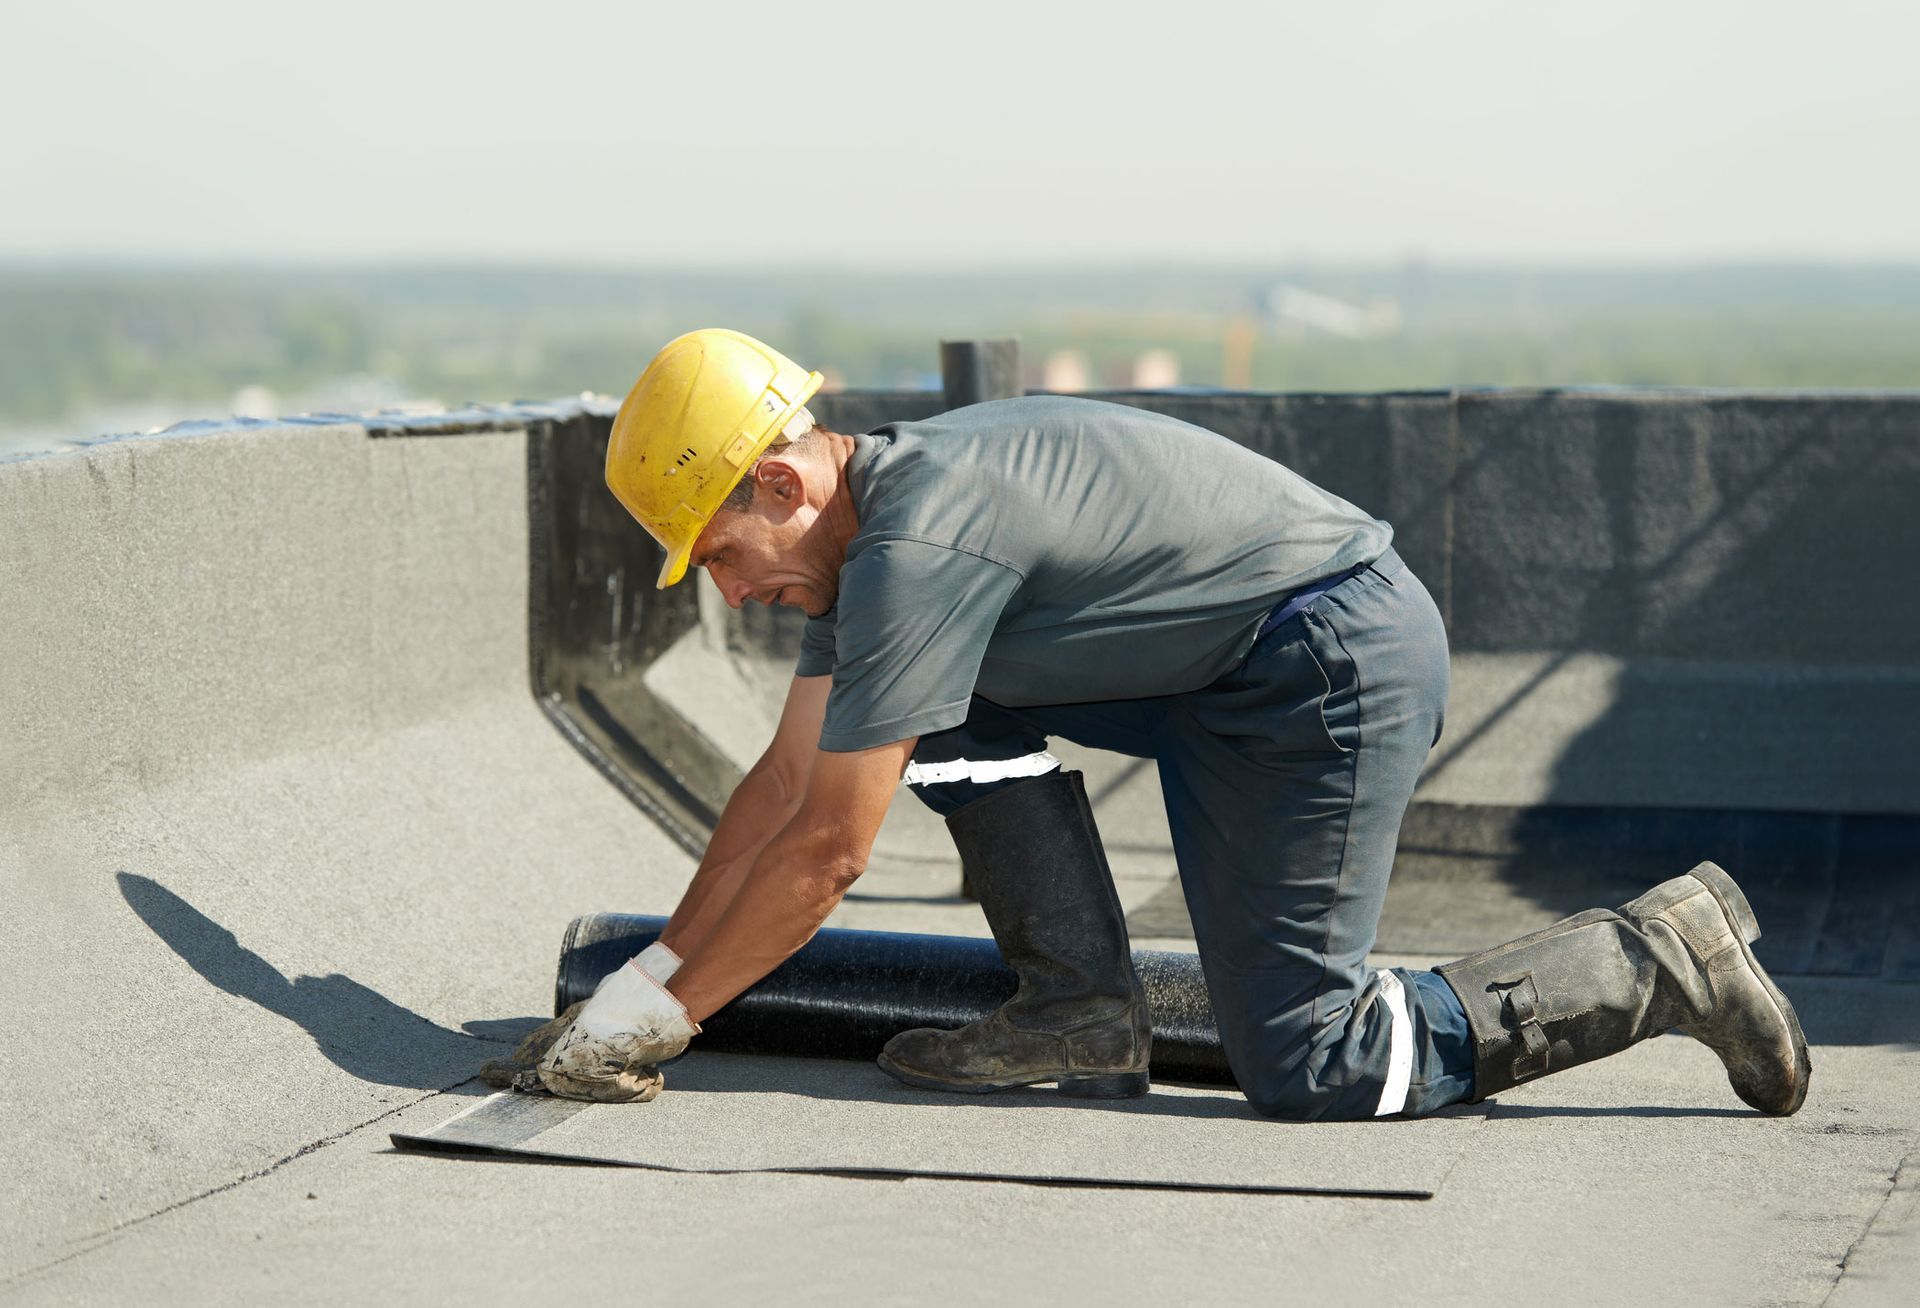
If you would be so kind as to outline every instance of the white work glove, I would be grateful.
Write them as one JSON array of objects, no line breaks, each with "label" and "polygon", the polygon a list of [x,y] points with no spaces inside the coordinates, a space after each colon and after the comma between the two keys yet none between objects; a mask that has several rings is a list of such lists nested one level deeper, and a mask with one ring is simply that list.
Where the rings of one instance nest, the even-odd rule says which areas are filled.
[{"label": "white work glove", "polygon": [[[539,1065],[562,1035],[568,1031],[588,1001],[581,1000],[569,1006],[565,1012],[529,1033],[508,1058],[488,1060],[478,1074],[488,1084],[497,1088],[539,1092],[545,1089],[538,1072]],[[662,943],[652,943],[631,961],[663,986],[681,965],[680,957]],[[620,1098],[629,1101],[644,1101],[656,1095],[663,1082],[657,1070],[644,1069],[625,1077]]]},{"label": "white work glove", "polygon": [[651,961],[644,953],[603,978],[595,992],[537,1067],[540,1081],[550,1093],[569,1098],[616,1102],[648,1099],[658,1092],[660,1079],[654,1065],[680,1054],[700,1028],[690,1020],[683,1005],[648,971],[645,963],[678,965],[672,953],[662,947]]}]

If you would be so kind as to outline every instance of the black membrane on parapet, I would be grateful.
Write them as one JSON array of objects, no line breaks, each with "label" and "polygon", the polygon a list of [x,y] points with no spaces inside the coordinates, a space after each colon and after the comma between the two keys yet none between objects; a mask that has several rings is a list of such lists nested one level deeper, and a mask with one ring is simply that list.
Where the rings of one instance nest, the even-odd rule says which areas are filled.
[{"label": "black membrane on parapet", "polygon": [[[827,928],[774,972],[704,1022],[700,1047],[727,1052],[870,1061],[894,1034],[917,1027],[953,1028],[987,1015],[1014,995],[1017,980],[990,939]],[[1134,961],[1146,991],[1153,1020],[1152,1074],[1166,1081],[1233,1086],[1197,955],[1135,950]],[[591,913],[573,920],[563,940],[556,983],[556,1013],[592,993],[601,978],[649,945],[666,925],[666,917]]]}]

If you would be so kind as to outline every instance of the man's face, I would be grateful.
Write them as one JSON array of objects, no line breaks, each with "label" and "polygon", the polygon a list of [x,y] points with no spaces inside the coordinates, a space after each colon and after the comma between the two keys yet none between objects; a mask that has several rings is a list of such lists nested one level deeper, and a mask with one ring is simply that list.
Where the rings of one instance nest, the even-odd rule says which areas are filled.
[{"label": "man's face", "polygon": [[812,530],[820,514],[806,502],[799,477],[772,467],[756,483],[753,507],[746,511],[721,510],[700,534],[689,559],[692,566],[704,568],[731,607],[738,609],[750,600],[799,608],[814,617],[828,612],[837,597],[839,559],[822,557],[831,552]]}]

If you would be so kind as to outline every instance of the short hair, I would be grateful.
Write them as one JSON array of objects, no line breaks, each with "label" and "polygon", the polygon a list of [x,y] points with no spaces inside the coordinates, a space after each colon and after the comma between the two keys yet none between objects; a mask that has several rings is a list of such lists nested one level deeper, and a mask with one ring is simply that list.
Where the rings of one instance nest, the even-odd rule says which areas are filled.
[{"label": "short hair", "polygon": [[753,462],[716,511],[747,511],[751,509],[755,491],[755,473],[760,462],[769,456],[804,449],[811,444],[817,429],[810,411],[802,407],[769,445]]}]

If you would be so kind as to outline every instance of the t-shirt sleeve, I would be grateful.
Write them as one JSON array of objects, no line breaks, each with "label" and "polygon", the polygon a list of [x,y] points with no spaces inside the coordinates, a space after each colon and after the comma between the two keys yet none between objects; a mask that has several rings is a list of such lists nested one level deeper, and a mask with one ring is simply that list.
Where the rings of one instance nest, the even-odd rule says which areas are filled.
[{"label": "t-shirt sleeve", "polygon": [[1020,574],[1006,565],[959,550],[910,539],[876,541],[850,560],[841,571],[834,632],[833,678],[819,747],[832,752],[851,752],[950,728],[965,720],[984,654],[1001,614],[1022,581]]},{"label": "t-shirt sleeve", "polygon": [[817,617],[810,617],[804,626],[800,650],[794,673],[796,677],[824,676],[832,672],[835,660],[835,641],[836,609],[829,609],[826,613]]}]

